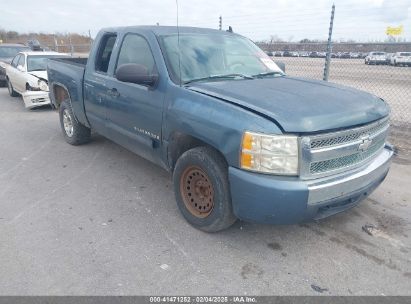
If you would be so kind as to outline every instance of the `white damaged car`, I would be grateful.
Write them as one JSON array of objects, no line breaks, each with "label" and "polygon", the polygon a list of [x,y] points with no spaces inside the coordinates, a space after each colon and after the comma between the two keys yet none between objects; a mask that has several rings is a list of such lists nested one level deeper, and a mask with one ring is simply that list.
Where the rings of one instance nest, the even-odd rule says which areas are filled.
[{"label": "white damaged car", "polygon": [[25,107],[30,109],[36,107],[50,104],[48,83],[47,74],[47,59],[50,58],[68,57],[68,55],[55,52],[19,52],[13,59],[10,65],[7,65],[6,70],[6,77],[9,93],[12,97],[17,97],[20,93],[23,98]]}]

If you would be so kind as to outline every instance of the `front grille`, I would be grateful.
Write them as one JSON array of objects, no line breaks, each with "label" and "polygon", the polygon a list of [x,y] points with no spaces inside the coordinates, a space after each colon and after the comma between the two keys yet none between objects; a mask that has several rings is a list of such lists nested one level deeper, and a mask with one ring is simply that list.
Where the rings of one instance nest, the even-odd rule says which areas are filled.
[{"label": "front grille", "polygon": [[315,162],[311,163],[310,168],[310,173],[315,174],[338,169],[349,167],[353,165],[364,161],[375,155],[385,144],[385,140],[381,140],[371,146],[368,150],[364,152],[360,152],[353,154],[333,159],[322,161]]},{"label": "front grille", "polygon": [[34,98],[36,99],[32,99],[32,103],[39,103],[47,101],[46,100],[46,98]]},{"label": "front grille", "polygon": [[340,136],[336,136],[331,134],[325,137],[321,136],[318,139],[314,138],[311,141],[311,149],[315,149],[343,144],[349,142],[354,141],[366,135],[372,136],[387,127],[389,123],[388,119],[384,119],[382,120],[367,126],[354,129],[348,131],[347,134],[341,134]]},{"label": "front grille", "polygon": [[300,177],[304,179],[312,179],[322,177],[347,171],[360,166],[373,159],[383,148],[388,134],[389,122],[388,117],[364,126],[336,132],[303,137],[301,139],[301,154]]}]

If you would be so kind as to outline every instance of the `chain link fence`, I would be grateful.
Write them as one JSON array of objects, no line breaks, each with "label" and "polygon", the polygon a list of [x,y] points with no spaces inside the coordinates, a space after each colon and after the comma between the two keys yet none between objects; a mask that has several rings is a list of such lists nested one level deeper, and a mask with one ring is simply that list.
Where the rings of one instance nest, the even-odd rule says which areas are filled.
[{"label": "chain link fence", "polygon": [[47,45],[47,49],[61,53],[65,53],[75,57],[88,57],[91,47],[91,43],[86,43],[88,44],[59,44]]},{"label": "chain link fence", "polygon": [[[411,43],[334,43],[330,60],[329,81],[352,87],[372,93],[384,99],[389,105],[391,109],[391,129],[390,140],[397,148],[401,156],[411,160],[411,66],[393,66],[390,61],[390,55],[397,52],[411,52]],[[276,42],[272,43],[258,43],[260,47],[270,55],[274,61],[285,62],[287,75],[322,80],[324,76],[324,70],[326,58],[327,43],[301,43]],[[77,57],[87,57],[92,44],[74,44],[49,45],[48,48],[62,53],[67,53]],[[376,51],[386,53],[386,62],[379,64],[365,64],[367,53]]]},{"label": "chain link fence", "polygon": [[[390,57],[397,52],[411,52],[411,43],[335,43],[333,47],[330,62],[329,81],[363,90],[381,97],[391,106],[391,134],[390,139],[400,151],[402,156],[410,159],[411,153],[411,66],[399,65],[393,65],[394,61]],[[327,43],[280,43],[260,44],[261,48],[265,50],[276,61],[285,62],[287,75],[323,80]],[[377,64],[366,64],[366,57],[369,52],[384,52],[385,61]]]}]

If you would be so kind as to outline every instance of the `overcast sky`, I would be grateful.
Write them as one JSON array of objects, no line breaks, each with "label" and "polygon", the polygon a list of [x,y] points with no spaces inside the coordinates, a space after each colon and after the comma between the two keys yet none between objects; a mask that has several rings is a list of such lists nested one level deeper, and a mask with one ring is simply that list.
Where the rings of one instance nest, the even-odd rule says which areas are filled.
[{"label": "overcast sky", "polygon": [[[387,26],[404,25],[404,38],[411,42],[411,0],[288,0],[179,0],[179,13],[180,25],[218,28],[218,16],[223,16],[223,29],[231,25],[235,31],[254,40],[268,39],[272,35],[288,40],[297,41],[304,38],[315,39],[327,39],[329,20],[332,3],[336,4],[334,39],[352,39],[364,41],[381,40],[385,38],[385,30]],[[176,25],[176,7],[175,0],[80,0],[17,0],[11,1],[1,0],[0,28],[22,32],[76,32],[84,34],[90,29],[93,37],[100,28],[111,26],[152,24],[169,25]]]}]

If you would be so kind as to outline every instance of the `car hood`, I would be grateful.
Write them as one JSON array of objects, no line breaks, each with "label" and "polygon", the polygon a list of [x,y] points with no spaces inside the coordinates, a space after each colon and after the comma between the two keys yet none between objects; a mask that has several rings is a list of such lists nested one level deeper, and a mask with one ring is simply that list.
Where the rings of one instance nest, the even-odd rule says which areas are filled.
[{"label": "car hood", "polygon": [[3,62],[10,64],[12,61],[13,57],[2,57],[1,56],[0,61]]},{"label": "car hood", "polygon": [[195,83],[189,84],[188,89],[232,103],[262,115],[276,122],[285,132],[294,133],[309,133],[350,127],[365,124],[389,115],[389,109],[386,103],[381,99],[368,93],[351,88],[326,82],[306,79],[283,76],[281,77],[247,80],[238,80]]},{"label": "car hood", "polygon": [[47,75],[47,71],[32,71],[27,73],[41,79],[48,80]]}]

